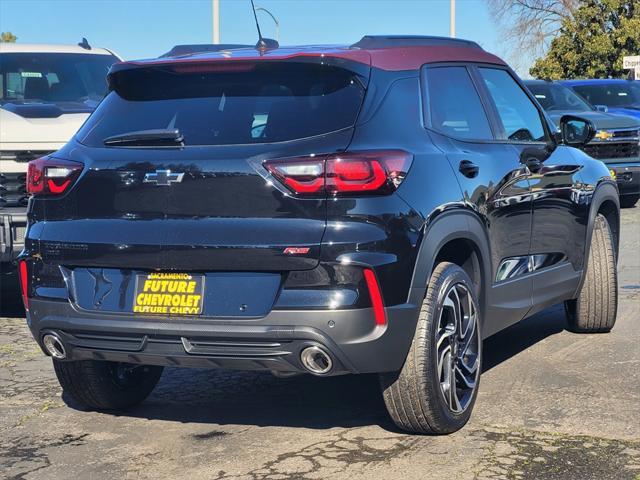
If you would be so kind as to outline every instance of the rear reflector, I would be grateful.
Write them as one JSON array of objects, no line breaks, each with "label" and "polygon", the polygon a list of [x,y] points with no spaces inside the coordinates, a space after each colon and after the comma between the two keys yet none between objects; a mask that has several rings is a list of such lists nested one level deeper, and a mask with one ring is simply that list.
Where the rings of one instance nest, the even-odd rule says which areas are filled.
[{"label": "rear reflector", "polygon": [[27,182],[27,192],[33,195],[62,195],[73,184],[80,174],[83,168],[83,164],[76,162],[47,157],[43,157],[38,159],[30,161],[28,165]]},{"label": "rear reflector", "polygon": [[370,269],[364,269],[364,275],[370,296],[374,313],[374,317],[376,325],[383,326],[387,324],[387,322],[382,295],[378,281],[374,271]]},{"label": "rear reflector", "polygon": [[412,157],[406,152],[398,150],[348,152],[330,155],[323,159],[316,156],[273,160],[265,162],[264,167],[281,183],[298,196],[320,196],[328,194],[332,196],[365,195],[369,194],[382,195],[389,194],[396,190],[404,179],[411,165]]},{"label": "rear reflector", "polygon": [[29,310],[28,297],[28,270],[26,261],[23,260],[19,262],[19,276],[22,298],[25,310],[27,311]]}]

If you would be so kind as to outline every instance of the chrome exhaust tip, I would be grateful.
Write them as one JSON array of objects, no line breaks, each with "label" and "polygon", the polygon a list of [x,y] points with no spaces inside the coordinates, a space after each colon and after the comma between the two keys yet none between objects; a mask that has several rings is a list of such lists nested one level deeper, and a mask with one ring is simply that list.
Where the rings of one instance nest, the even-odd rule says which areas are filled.
[{"label": "chrome exhaust tip", "polygon": [[59,360],[63,360],[67,357],[66,350],[63,343],[57,335],[53,333],[47,333],[43,336],[42,340],[44,347],[49,354],[54,358]]},{"label": "chrome exhaust tip", "polygon": [[329,354],[321,348],[317,346],[310,346],[301,351],[300,358],[303,365],[309,372],[318,375],[323,375],[329,373],[334,365]]}]

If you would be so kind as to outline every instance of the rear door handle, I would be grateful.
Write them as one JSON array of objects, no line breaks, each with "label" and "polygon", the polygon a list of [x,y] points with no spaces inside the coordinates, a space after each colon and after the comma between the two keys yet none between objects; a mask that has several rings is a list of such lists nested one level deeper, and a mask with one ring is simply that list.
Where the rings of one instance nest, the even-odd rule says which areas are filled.
[{"label": "rear door handle", "polygon": [[474,178],[478,175],[479,171],[479,167],[471,161],[467,160],[462,160],[459,165],[459,170],[465,177],[470,178]]}]

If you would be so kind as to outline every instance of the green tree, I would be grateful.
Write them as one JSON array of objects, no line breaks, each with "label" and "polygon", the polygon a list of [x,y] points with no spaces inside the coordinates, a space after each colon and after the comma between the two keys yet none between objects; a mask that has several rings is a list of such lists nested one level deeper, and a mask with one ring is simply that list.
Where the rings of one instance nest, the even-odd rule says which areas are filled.
[{"label": "green tree", "polygon": [[15,43],[17,39],[15,35],[10,32],[3,32],[1,33],[0,34],[0,43]]},{"label": "green tree", "polygon": [[622,77],[627,73],[622,69],[623,56],[640,54],[640,0],[583,0],[580,6],[573,14],[572,18],[564,19],[558,36],[553,39],[546,55],[536,61],[529,71],[533,77],[553,79],[587,77],[591,78]]}]

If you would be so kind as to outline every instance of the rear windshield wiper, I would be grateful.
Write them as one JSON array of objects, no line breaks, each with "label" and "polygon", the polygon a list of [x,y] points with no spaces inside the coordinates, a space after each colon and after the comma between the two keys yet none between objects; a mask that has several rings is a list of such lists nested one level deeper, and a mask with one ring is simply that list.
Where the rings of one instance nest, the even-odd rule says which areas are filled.
[{"label": "rear windshield wiper", "polygon": [[115,135],[107,138],[102,142],[107,146],[168,146],[179,147],[184,146],[184,138],[178,129],[151,129],[149,130],[136,131]]}]

